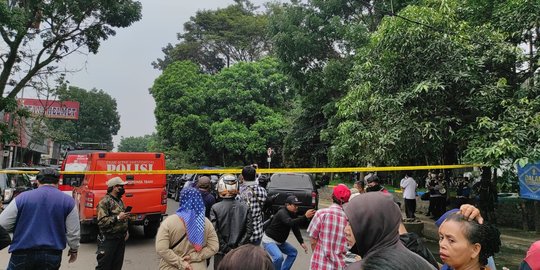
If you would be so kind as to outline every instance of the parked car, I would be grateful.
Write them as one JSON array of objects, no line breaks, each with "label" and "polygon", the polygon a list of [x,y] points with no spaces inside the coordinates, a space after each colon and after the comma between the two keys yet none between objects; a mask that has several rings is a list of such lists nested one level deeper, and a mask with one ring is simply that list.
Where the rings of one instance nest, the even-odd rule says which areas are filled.
[{"label": "parked car", "polygon": [[301,203],[299,206],[298,213],[301,214],[305,213],[309,209],[318,209],[319,195],[316,186],[311,178],[308,174],[294,173],[277,173],[272,175],[267,187],[268,197],[272,197],[276,194],[280,194],[273,200],[272,207],[272,211],[276,212],[280,207],[284,205],[288,195],[295,195]]},{"label": "parked car", "polygon": [[[6,173],[0,170],[0,194],[5,204],[9,203],[17,196],[21,193],[33,189],[32,184],[30,178],[28,174],[14,173]],[[13,167],[8,170],[14,169]]]},{"label": "parked car", "polygon": [[48,167],[10,167],[12,168],[7,168],[7,170],[22,171],[27,171],[32,173],[26,174],[30,180],[33,188],[37,188],[37,173],[41,170]]}]

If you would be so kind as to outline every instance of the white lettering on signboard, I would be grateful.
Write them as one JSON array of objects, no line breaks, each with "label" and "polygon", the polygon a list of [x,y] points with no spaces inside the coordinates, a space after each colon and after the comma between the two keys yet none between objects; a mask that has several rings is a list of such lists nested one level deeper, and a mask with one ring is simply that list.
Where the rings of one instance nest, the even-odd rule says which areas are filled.
[{"label": "white lettering on signboard", "polygon": [[107,171],[152,171],[153,169],[153,163],[143,163],[127,164],[121,163],[123,164],[116,164],[112,163],[108,164],[107,165]]}]

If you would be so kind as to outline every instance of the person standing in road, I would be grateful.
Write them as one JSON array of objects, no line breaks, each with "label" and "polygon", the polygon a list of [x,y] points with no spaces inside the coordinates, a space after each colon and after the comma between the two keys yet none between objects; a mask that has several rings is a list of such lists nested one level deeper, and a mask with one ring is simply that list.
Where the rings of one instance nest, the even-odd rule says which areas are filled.
[{"label": "person standing in road", "polygon": [[[271,221],[262,238],[263,247],[269,254],[276,270],[290,270],[297,256],[297,250],[290,244],[286,241],[291,230],[307,254],[308,249],[307,246],[304,242],[299,227],[300,224],[307,222],[313,217],[316,211],[313,209],[308,210],[303,216],[297,217],[298,204],[302,204],[295,195],[289,195],[286,199],[285,206],[280,209],[274,216]],[[287,256],[284,261],[282,253]]]},{"label": "person standing in road", "polygon": [[201,176],[198,181],[196,185],[201,194],[203,201],[205,205],[205,217],[209,218],[210,210],[212,206],[216,203],[216,199],[212,193],[210,191],[212,184],[211,186],[211,181],[210,177],[206,176]]},{"label": "person standing in road", "polygon": [[210,220],[214,226],[219,240],[219,251],[214,256],[214,269],[218,269],[218,266],[223,258],[229,251],[245,244],[250,243],[250,238],[253,231],[253,223],[251,219],[251,214],[247,205],[243,202],[235,200],[238,190],[238,179],[233,175],[229,174],[225,174],[218,179],[217,187],[218,193],[222,201],[213,205],[210,212]]},{"label": "person standing in road", "polygon": [[13,240],[9,249],[11,256],[7,269],[11,270],[24,269],[60,269],[62,253],[67,244],[70,248],[68,252],[69,263],[76,262],[80,238],[80,226],[78,212],[74,199],[58,189],[59,172],[51,168],[45,168],[38,173],[37,179],[39,187],[35,190],[24,192],[15,198],[0,215],[0,226],[9,231],[13,231]]},{"label": "person standing in road", "polygon": [[252,166],[245,166],[242,171],[243,184],[240,188],[239,198],[247,204],[250,210],[252,216],[253,226],[253,233],[250,239],[250,242],[255,245],[260,245],[263,234],[263,211],[264,205],[267,199],[267,191],[263,187],[259,186],[255,180],[256,174],[256,169]]},{"label": "person standing in road", "polygon": [[179,208],[175,214],[169,216],[162,222],[157,234],[155,245],[157,254],[160,258],[159,269],[164,270],[180,269],[199,270],[207,269],[207,265],[206,260],[210,258],[217,252],[219,244],[215,229],[209,219],[205,218],[204,213],[204,204],[200,193],[194,188],[188,187],[181,191]]},{"label": "person standing in road", "polygon": [[409,219],[415,219],[416,203],[416,190],[417,186],[418,186],[416,182],[409,174],[410,173],[406,173],[404,178],[400,181],[400,186],[402,190],[403,188],[403,196],[404,200],[406,217]]},{"label": "person standing in road", "polygon": [[340,184],[333,188],[332,198],[333,203],[327,208],[317,211],[313,219],[308,228],[308,232],[311,238],[311,247],[313,251],[310,267],[311,270],[338,270],[345,269],[346,265],[345,260],[347,252],[346,238],[344,233],[344,229],[347,225],[347,218],[343,210],[343,204],[347,203],[351,195],[351,191],[344,184]]},{"label": "person standing in road", "polygon": [[125,192],[124,186],[127,182],[122,181],[121,177],[114,177],[107,181],[107,193],[100,201],[97,207],[97,215],[99,231],[98,239],[97,260],[98,264],[96,270],[122,269],[125,250],[125,242],[128,237],[128,227],[129,213],[126,212],[123,201],[120,199]]}]

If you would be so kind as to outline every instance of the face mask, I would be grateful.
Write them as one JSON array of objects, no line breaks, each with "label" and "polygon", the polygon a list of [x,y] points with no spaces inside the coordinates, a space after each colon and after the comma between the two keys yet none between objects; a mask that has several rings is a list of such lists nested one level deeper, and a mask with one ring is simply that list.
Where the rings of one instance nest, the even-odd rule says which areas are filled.
[{"label": "face mask", "polygon": [[123,187],[119,187],[118,194],[120,196],[121,196],[125,193],[125,189]]}]

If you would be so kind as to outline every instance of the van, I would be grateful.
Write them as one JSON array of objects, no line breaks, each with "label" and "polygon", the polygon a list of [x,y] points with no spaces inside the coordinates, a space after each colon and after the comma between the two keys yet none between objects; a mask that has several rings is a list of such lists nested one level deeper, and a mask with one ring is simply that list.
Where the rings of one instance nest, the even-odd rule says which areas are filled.
[{"label": "van", "polygon": [[80,184],[76,181],[71,183],[75,187],[73,193],[74,198],[78,206],[81,225],[81,242],[89,242],[95,240],[98,232],[97,221],[97,206],[99,202],[107,193],[107,180],[117,176],[128,182],[125,186],[126,191],[122,199],[126,206],[132,206],[130,225],[143,225],[145,236],[151,238],[155,236],[162,220],[166,213],[167,202],[166,179],[166,174],[126,174],[125,171],[148,171],[165,170],[165,161],[164,154],[160,153],[112,152],[97,152],[88,154],[87,171],[113,171],[118,173],[106,174],[86,174]]}]

